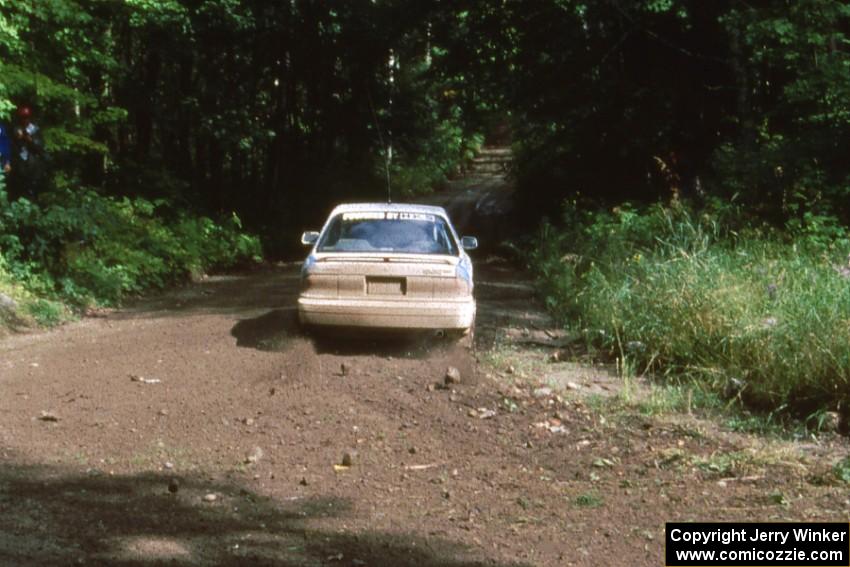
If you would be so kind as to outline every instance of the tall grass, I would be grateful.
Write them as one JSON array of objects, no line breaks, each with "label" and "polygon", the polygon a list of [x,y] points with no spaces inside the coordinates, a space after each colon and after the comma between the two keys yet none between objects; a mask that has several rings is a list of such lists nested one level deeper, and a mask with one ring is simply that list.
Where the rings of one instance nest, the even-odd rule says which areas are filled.
[{"label": "tall grass", "polygon": [[748,228],[732,210],[716,207],[698,214],[681,205],[637,210],[624,206],[609,212],[582,213],[574,205],[566,206],[563,229],[544,224],[531,262],[539,275],[550,308],[563,323],[582,332],[588,341],[628,359],[630,366],[676,380],[694,379],[720,391],[740,395],[745,402],[760,409],[810,416],[822,411],[838,409],[846,413],[850,398],[850,280],[839,273],[835,265],[845,264],[850,243],[844,230],[828,218],[809,216],[781,231],[761,226]]}]

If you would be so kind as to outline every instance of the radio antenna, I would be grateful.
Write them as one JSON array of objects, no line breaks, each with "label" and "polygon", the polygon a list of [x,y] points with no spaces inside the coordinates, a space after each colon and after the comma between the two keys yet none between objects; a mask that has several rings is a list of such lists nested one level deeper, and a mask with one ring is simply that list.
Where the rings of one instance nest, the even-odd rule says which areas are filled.
[{"label": "radio antenna", "polygon": [[[379,141],[384,153],[384,165],[386,182],[387,198],[387,204],[392,203],[391,178],[391,164],[393,155],[392,134],[391,130],[387,131],[388,143],[384,138],[382,130],[378,120],[369,86],[367,84],[367,96],[374,124],[378,134]],[[388,113],[392,111],[392,87],[394,82],[393,69],[395,60],[391,50],[389,65],[390,73],[389,77],[390,87],[390,92],[388,100]]]}]

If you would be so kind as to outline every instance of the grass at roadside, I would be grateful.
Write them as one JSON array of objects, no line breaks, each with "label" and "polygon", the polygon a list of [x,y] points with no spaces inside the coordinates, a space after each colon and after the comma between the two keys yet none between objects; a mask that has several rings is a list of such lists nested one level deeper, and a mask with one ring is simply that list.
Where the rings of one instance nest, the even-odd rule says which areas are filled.
[{"label": "grass at roadside", "polygon": [[590,213],[568,205],[560,228],[545,224],[539,233],[532,261],[549,308],[561,323],[580,333],[587,345],[617,359],[624,374],[654,374],[670,385],[697,385],[682,389],[677,397],[665,392],[656,403],[681,406],[693,403],[694,391],[706,399],[734,399],[776,419],[791,415],[818,425],[827,411],[847,412],[850,394],[850,282],[836,267],[845,262],[850,245],[846,231],[830,218],[811,215],[780,230],[742,223],[740,213],[718,206],[697,213],[682,205],[637,210],[626,206]]}]

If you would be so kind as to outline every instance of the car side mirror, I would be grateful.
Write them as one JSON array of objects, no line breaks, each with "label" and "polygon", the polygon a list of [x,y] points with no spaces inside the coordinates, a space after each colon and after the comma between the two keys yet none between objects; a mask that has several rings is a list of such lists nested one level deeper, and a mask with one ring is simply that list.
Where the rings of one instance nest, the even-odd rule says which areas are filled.
[{"label": "car side mirror", "polygon": [[307,231],[302,234],[301,241],[302,245],[311,245],[315,244],[318,240],[319,236],[319,232],[315,231]]},{"label": "car side mirror", "polygon": [[470,250],[468,251],[474,250],[478,248],[478,241],[476,237],[468,236],[463,236],[461,239],[461,245],[464,250]]}]

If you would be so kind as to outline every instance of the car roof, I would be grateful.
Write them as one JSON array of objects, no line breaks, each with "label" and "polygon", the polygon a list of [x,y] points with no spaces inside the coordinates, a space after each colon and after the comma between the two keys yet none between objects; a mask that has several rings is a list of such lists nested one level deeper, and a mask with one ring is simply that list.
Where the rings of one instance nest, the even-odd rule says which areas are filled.
[{"label": "car roof", "polygon": [[443,216],[447,216],[444,208],[438,206],[411,204],[389,203],[352,203],[350,204],[341,204],[334,208],[331,215],[348,212],[402,212],[431,214]]}]

